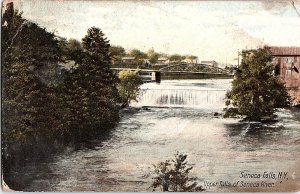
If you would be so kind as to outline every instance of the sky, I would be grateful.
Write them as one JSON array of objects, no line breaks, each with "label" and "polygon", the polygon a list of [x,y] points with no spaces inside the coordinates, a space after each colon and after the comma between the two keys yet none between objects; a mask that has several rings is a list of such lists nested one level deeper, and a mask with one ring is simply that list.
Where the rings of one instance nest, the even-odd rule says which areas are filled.
[{"label": "sky", "polygon": [[[86,33],[88,28],[93,26],[100,27],[112,45],[121,45],[127,50],[136,48],[145,52],[152,47],[157,52],[185,55],[189,54],[198,56],[199,60],[213,60],[223,63],[237,64],[237,50],[258,48],[264,45],[277,46],[300,46],[300,19],[289,0],[243,1],[94,1],[53,1],[46,1],[14,0],[15,8],[22,11],[25,18],[36,23],[50,31],[54,31],[59,36],[81,40]],[[296,7],[300,9],[300,0],[295,0]]]}]

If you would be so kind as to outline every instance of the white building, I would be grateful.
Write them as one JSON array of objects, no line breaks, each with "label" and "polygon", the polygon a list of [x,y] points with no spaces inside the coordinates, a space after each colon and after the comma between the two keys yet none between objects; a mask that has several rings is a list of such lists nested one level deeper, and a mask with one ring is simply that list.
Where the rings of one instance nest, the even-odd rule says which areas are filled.
[{"label": "white building", "polygon": [[205,64],[210,65],[214,67],[219,67],[219,65],[216,61],[212,60],[213,61],[201,61],[201,64]]},{"label": "white building", "polygon": [[160,57],[159,59],[158,57],[157,65],[167,65],[171,62],[170,61],[168,58],[164,57]]}]

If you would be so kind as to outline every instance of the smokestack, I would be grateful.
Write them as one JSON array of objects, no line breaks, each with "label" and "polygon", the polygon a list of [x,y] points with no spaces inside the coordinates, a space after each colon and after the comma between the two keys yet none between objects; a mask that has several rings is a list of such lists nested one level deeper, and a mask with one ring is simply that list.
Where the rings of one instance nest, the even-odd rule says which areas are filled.
[{"label": "smokestack", "polygon": [[13,2],[9,2],[11,3],[7,3],[6,6],[6,10],[5,11],[8,15],[8,17],[12,17],[14,12],[14,6]]},{"label": "smokestack", "polygon": [[9,2],[11,3],[7,3],[5,9],[3,16],[2,23],[3,26],[5,22],[8,23],[10,23],[11,18],[12,19],[14,12],[14,6],[13,2]]}]

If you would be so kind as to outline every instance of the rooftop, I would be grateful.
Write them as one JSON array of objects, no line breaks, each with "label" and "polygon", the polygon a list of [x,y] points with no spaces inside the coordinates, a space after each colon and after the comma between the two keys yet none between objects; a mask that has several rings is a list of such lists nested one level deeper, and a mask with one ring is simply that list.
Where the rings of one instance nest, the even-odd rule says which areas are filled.
[{"label": "rooftop", "polygon": [[271,52],[273,56],[300,56],[300,47],[279,47],[271,46],[269,47]]},{"label": "rooftop", "polygon": [[157,59],[159,60],[157,61],[162,61],[167,60],[169,59],[165,57],[161,57]]},{"label": "rooftop", "polygon": [[201,63],[218,63],[216,61],[212,60],[209,60],[205,61],[201,61]]},{"label": "rooftop", "polygon": [[122,57],[122,60],[134,60],[136,58],[134,57]]}]

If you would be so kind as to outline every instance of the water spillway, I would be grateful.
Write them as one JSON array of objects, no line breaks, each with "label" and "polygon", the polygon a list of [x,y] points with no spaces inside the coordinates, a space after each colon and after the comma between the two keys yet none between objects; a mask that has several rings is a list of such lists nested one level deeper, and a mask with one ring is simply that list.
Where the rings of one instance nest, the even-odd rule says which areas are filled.
[{"label": "water spillway", "polygon": [[178,81],[165,81],[160,84],[153,83],[149,83],[142,85],[140,95],[137,103],[134,103],[135,106],[140,106],[163,107],[180,107],[203,108],[225,108],[224,100],[227,89],[224,85],[228,86],[228,80],[207,80],[203,81],[199,80],[199,82],[193,85]]},{"label": "water spillway", "polygon": [[139,100],[139,105],[144,106],[161,106],[174,107],[178,106],[191,107],[206,107],[213,106],[217,105],[218,107],[223,105],[225,96],[226,90],[206,90],[186,89],[145,89],[140,93],[142,93]]}]

